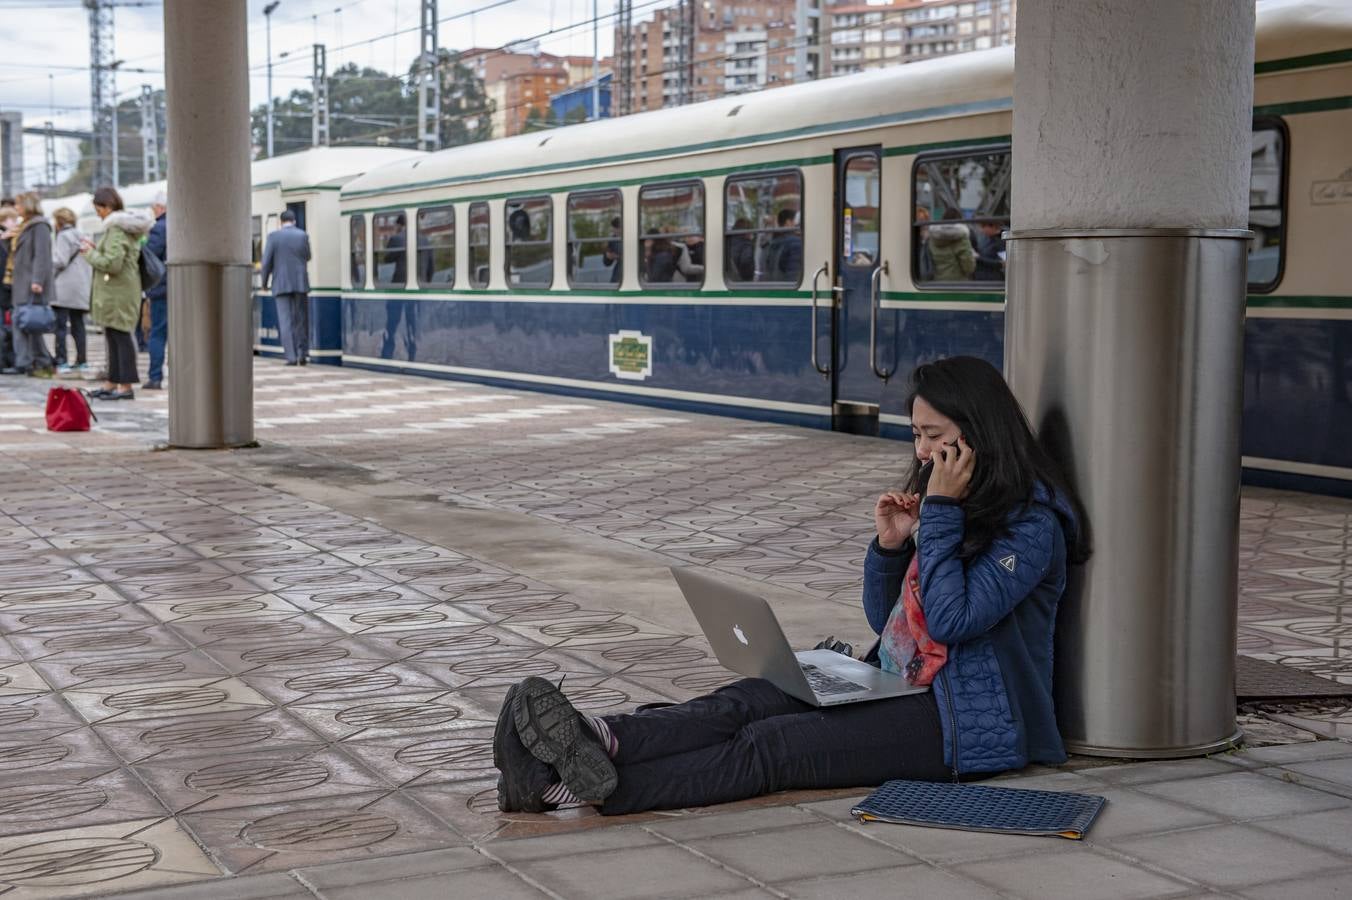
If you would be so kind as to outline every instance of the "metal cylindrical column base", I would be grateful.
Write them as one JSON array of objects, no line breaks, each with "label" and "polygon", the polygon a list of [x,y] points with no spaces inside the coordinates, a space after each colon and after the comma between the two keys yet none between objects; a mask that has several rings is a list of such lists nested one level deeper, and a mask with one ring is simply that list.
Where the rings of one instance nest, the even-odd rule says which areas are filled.
[{"label": "metal cylindrical column base", "polygon": [[170,393],[170,444],[175,447],[200,449],[246,446],[254,441],[252,384],[251,269],[250,264],[172,263],[168,266],[173,387]]},{"label": "metal cylindrical column base", "polygon": [[1041,439],[1065,469],[1083,499],[1095,552],[1088,564],[1074,574],[1057,624],[1055,685],[1058,717],[1068,749],[1078,753],[1147,758],[1206,754],[1238,739],[1235,709],[1242,349],[1248,231],[1182,229],[1016,231],[1009,238],[1005,373]]}]

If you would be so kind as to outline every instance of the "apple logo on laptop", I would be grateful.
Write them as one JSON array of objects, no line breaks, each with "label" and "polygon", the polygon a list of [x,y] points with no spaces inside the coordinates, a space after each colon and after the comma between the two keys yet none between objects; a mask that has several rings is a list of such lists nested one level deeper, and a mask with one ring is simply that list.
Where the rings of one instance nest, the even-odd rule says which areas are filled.
[{"label": "apple logo on laptop", "polygon": [[749,646],[749,642],[743,631],[738,624],[734,624],[733,630],[734,634],[741,644]]}]

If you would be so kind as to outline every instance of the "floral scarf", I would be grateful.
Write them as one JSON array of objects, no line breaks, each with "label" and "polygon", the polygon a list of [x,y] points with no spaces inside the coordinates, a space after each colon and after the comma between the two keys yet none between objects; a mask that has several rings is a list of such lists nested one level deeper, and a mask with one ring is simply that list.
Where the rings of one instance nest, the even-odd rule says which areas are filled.
[{"label": "floral scarf", "polygon": [[914,685],[929,685],[947,660],[947,646],[932,639],[928,633],[920,601],[918,553],[912,557],[905,576],[901,602],[896,603],[882,631],[879,649],[880,664],[884,670],[906,676]]}]

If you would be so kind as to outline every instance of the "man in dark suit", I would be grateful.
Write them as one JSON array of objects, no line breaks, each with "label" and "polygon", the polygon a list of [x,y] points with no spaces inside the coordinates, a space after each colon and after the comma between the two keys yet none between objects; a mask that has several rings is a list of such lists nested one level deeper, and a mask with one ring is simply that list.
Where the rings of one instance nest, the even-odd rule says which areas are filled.
[{"label": "man in dark suit", "polygon": [[[166,353],[168,328],[167,315],[167,277],[144,293],[149,306],[151,328],[148,337],[149,362],[148,377],[142,388],[149,390],[162,389],[163,367]],[[163,262],[167,262],[167,195],[161,191],[153,201],[151,207],[156,219],[148,235],[144,249],[152,253]]]},{"label": "man in dark suit", "polygon": [[261,276],[263,289],[268,290],[270,281],[278,318],[279,334],[287,366],[308,364],[309,324],[308,296],[309,288],[307,264],[312,257],[308,235],[296,225],[294,213],[287,209],[280,216],[282,226],[268,236],[262,261]]}]

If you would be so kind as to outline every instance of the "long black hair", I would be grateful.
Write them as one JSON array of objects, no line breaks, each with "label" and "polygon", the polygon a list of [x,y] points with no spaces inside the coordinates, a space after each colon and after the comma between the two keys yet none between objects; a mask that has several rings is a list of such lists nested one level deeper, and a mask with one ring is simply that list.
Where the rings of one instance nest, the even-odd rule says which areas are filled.
[{"label": "long black hair", "polygon": [[[1033,503],[1035,485],[1040,482],[1052,492],[1065,498],[1078,517],[1082,517],[1080,506],[1056,463],[1038,442],[1016,398],[997,369],[983,359],[959,356],[920,365],[912,372],[910,394],[905,408],[911,416],[917,396],[958,425],[967,444],[976,452],[976,464],[963,506],[965,514],[965,535],[960,557],[968,560],[977,557],[1006,532],[1009,516]],[[924,494],[931,466],[922,466],[918,456],[913,459],[905,491]],[[1065,535],[1072,560],[1079,561],[1088,556],[1087,547],[1080,544],[1078,533]]]}]

